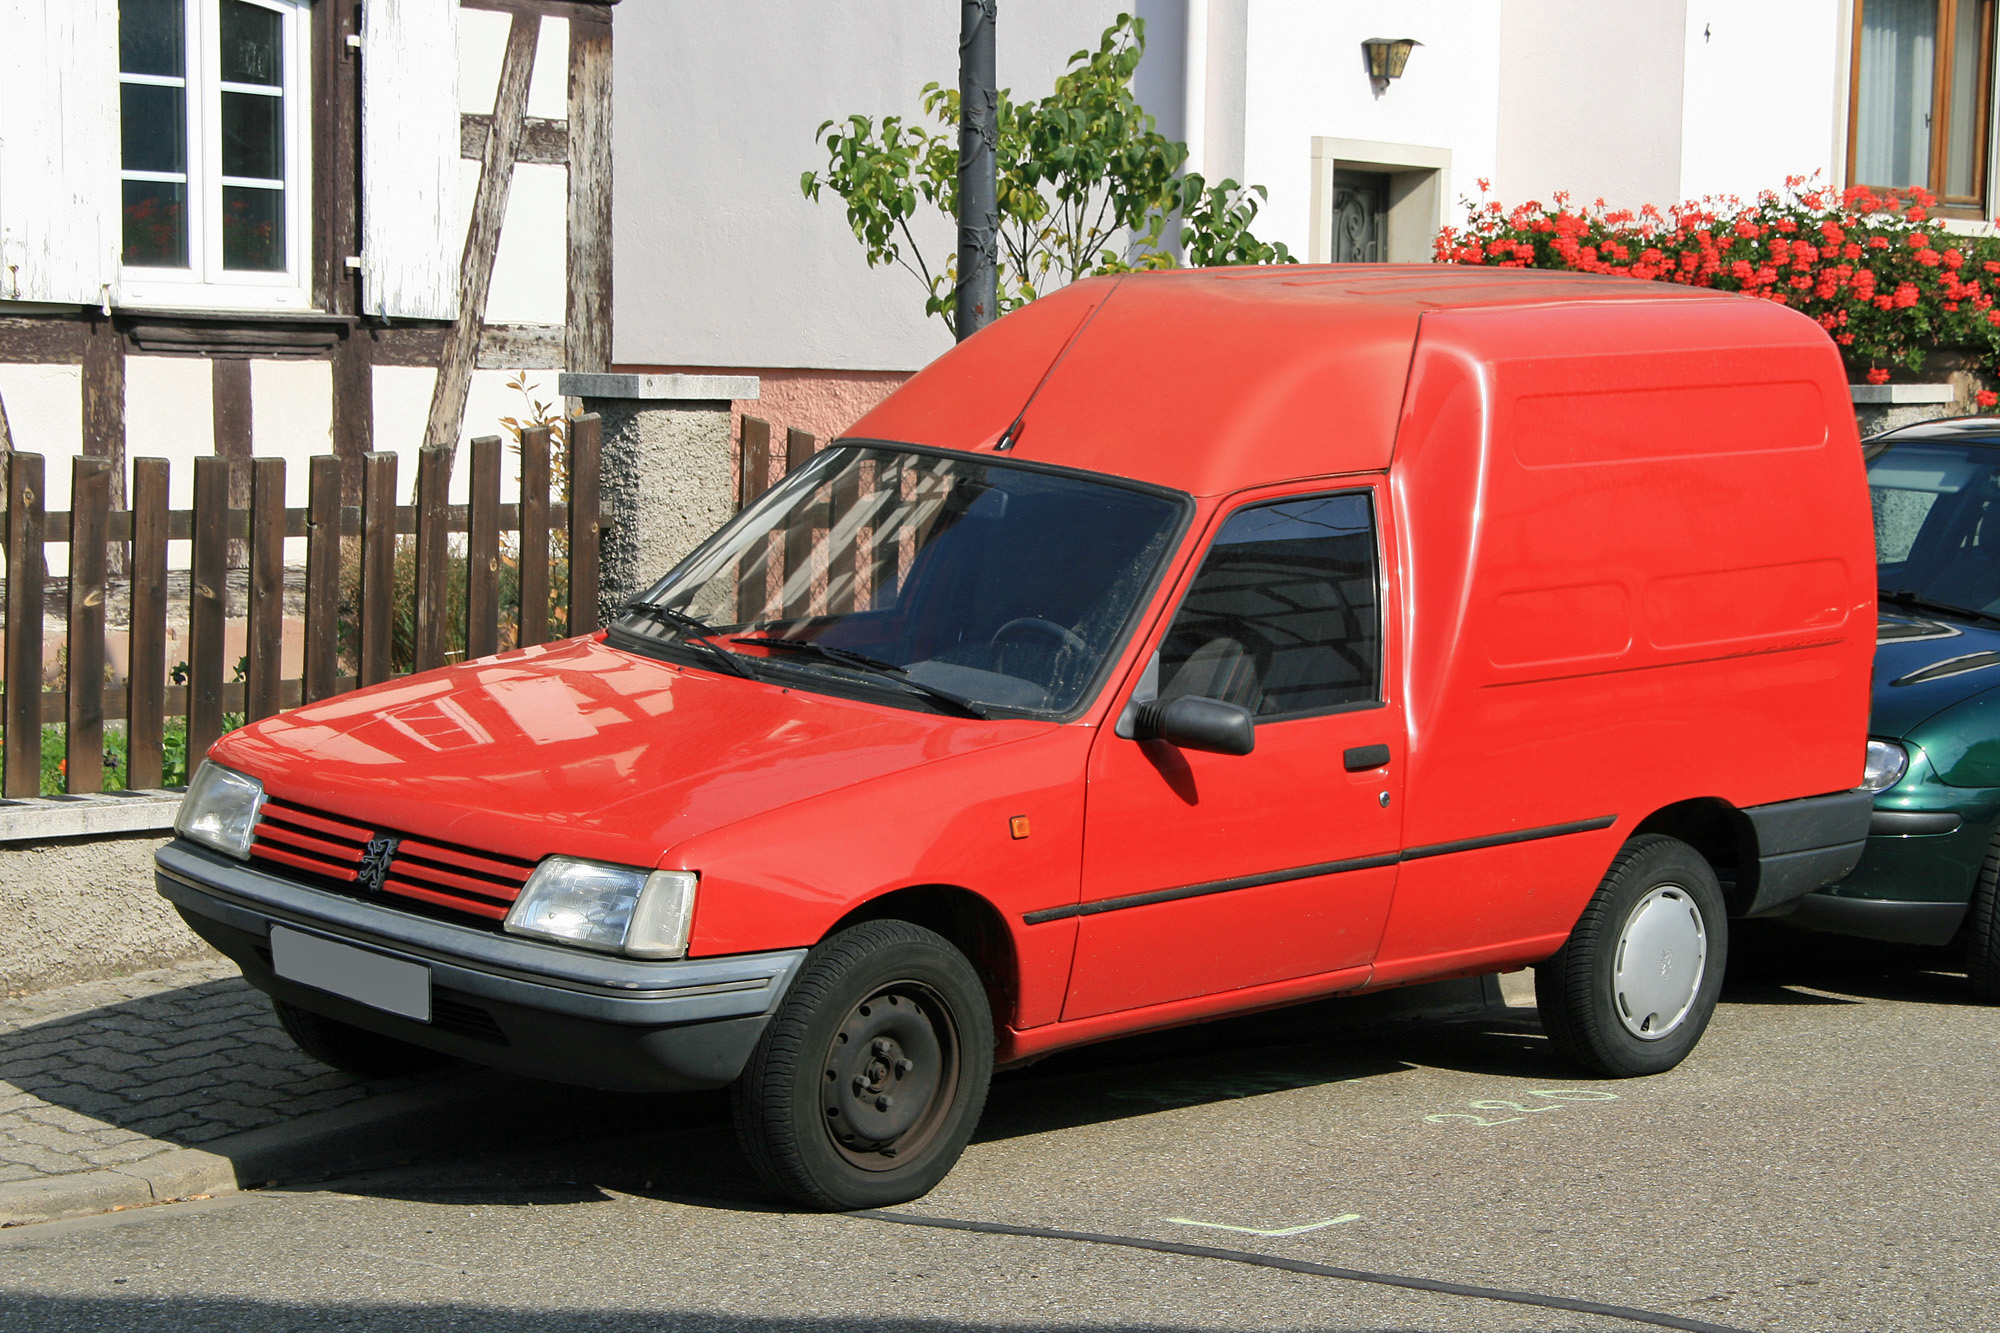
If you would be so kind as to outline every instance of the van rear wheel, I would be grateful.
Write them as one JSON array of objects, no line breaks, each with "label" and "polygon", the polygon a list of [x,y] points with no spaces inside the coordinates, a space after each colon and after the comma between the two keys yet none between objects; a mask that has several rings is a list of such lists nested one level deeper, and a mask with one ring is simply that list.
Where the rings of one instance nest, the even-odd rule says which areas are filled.
[{"label": "van rear wheel", "polygon": [[795,1201],[819,1209],[844,1210],[907,1202],[931,1190],[955,1165],[983,1109],[992,1067],[994,1031],[984,987],[968,959],[943,937],[906,921],[869,921],[835,934],[813,949],[733,1089],[735,1124],[746,1155],[766,1183]]},{"label": "van rear wheel", "polygon": [[1687,843],[1662,835],[1642,835],[1625,844],[1561,950],[1536,968],[1536,996],[1544,1029],[1557,1051],[1590,1071],[1609,1077],[1629,1077],[1663,1072],[1678,1065],[1700,1040],[1718,1000],[1727,954],[1728,924],[1720,887],[1708,862]]}]

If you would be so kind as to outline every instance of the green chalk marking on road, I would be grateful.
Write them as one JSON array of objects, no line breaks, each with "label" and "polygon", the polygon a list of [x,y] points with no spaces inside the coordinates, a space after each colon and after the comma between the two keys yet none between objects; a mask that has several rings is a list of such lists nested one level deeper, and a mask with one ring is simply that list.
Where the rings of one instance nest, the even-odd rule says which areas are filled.
[{"label": "green chalk marking on road", "polygon": [[1296,1235],[1347,1222],[1361,1220],[1361,1214],[1346,1214],[1334,1218],[1293,1227],[1273,1230],[1245,1227],[1174,1217],[1162,1219],[1170,1223],[1223,1230],[1227,1231],[1271,1237],[1282,1237]]}]

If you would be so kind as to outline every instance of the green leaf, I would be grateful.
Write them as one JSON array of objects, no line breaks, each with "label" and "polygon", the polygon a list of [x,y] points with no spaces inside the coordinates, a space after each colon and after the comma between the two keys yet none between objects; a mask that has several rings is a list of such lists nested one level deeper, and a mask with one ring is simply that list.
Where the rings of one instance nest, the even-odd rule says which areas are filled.
[{"label": "green leaf", "polygon": [[[996,193],[1002,234],[998,302],[1003,313],[1069,281],[1096,274],[1212,263],[1293,262],[1286,247],[1258,241],[1249,229],[1265,196],[1261,186],[1244,189],[1231,180],[1209,188],[1197,174],[1180,175],[1189,154],[1185,144],[1165,138],[1132,92],[1131,81],[1145,53],[1144,22],[1122,12],[1091,50],[1076,51],[1048,97],[1019,103],[1008,89],[996,90]],[[815,136],[829,154],[824,174],[807,172],[800,179],[805,196],[818,201],[822,187],[839,196],[871,266],[893,263],[910,271],[925,288],[926,313],[949,318],[953,307],[954,254],[933,265],[914,247],[904,254],[923,204],[951,225],[957,204],[957,133],[961,107],[956,89],[934,80],[920,90],[921,106],[939,131],[895,117],[848,116],[848,134],[830,134],[827,120]]]}]

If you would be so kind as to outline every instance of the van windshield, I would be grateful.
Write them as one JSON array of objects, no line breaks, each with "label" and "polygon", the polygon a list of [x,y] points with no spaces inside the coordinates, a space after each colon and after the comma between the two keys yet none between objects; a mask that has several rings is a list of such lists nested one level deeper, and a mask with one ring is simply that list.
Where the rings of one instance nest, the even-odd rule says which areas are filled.
[{"label": "van windshield", "polygon": [[945,456],[880,446],[840,446],[825,451],[743,512],[613,624],[614,642],[643,649],[663,647],[703,654],[687,660],[802,686],[978,716],[996,710],[1060,716],[1082,704],[1121,642],[1179,529],[1185,505],[1158,492],[986,458]]},{"label": "van windshield", "polygon": [[1931,440],[1888,443],[1870,450],[1868,474],[1874,516],[1880,588],[1886,596],[1898,594],[1930,604],[1929,609],[1958,608],[1983,617],[2000,613],[2000,482],[2000,447],[1984,443]]}]

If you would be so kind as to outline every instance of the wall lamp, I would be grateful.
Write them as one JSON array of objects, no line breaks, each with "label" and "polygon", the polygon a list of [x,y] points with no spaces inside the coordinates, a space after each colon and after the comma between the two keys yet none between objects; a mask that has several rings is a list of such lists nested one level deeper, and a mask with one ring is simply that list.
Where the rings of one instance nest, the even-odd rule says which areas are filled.
[{"label": "wall lamp", "polygon": [[1371,83],[1377,95],[1385,91],[1390,81],[1401,77],[1413,48],[1423,44],[1415,39],[1393,39],[1372,38],[1362,42]]}]

